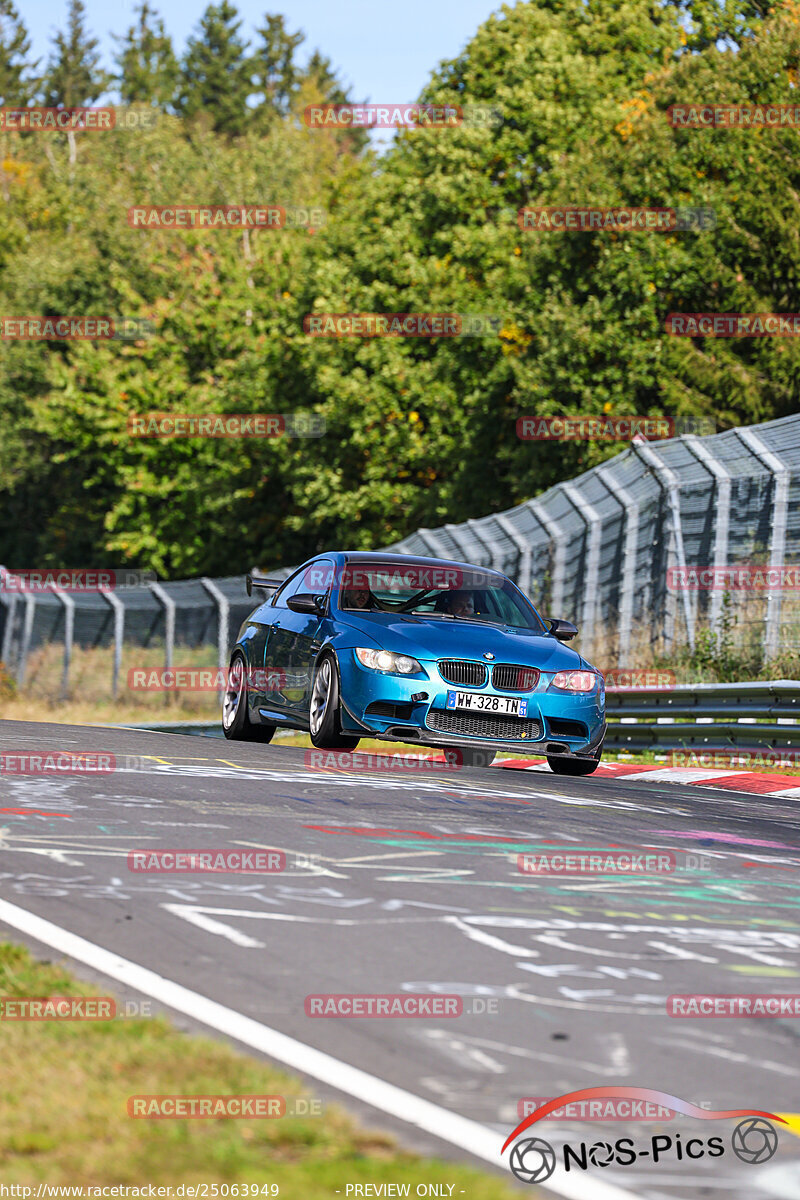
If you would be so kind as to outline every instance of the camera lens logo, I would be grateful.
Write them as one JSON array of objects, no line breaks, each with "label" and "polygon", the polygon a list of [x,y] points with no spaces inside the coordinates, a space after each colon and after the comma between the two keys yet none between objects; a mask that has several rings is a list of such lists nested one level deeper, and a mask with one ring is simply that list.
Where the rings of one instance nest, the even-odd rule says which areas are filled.
[{"label": "camera lens logo", "polygon": [[773,1126],[767,1121],[757,1117],[753,1117],[740,1121],[732,1135],[732,1148],[737,1157],[748,1164],[758,1164],[768,1161],[776,1153],[778,1142],[777,1134]]},{"label": "camera lens logo", "polygon": [[539,1138],[530,1138],[519,1142],[513,1147],[510,1157],[510,1168],[515,1177],[522,1182],[531,1184],[542,1182],[550,1177],[555,1169],[556,1163],[555,1152],[550,1144]]},{"label": "camera lens logo", "polygon": [[593,1145],[589,1151],[589,1158],[593,1165],[603,1167],[607,1166],[613,1161],[614,1149],[609,1143],[599,1142]]}]

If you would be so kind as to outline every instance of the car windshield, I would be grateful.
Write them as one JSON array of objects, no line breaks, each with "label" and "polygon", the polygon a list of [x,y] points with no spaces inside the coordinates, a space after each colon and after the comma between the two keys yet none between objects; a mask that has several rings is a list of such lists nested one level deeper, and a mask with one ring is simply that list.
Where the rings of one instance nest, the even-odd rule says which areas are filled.
[{"label": "car windshield", "polygon": [[498,624],[546,632],[546,628],[536,613],[510,581],[500,574],[486,570],[411,563],[407,564],[376,562],[350,562],[341,571],[338,606],[343,610],[414,614],[440,620],[444,623],[463,621]]}]

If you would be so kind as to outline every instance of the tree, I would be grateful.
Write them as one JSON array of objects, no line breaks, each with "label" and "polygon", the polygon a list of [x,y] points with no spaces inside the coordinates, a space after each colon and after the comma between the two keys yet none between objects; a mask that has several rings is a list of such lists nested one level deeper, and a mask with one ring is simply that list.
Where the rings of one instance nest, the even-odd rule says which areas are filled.
[{"label": "tree", "polygon": [[294,60],[295,52],[305,39],[301,30],[290,35],[285,25],[285,19],[282,15],[266,14],[264,26],[257,31],[263,41],[253,56],[253,82],[258,93],[264,96],[262,107],[281,116],[287,115],[298,86],[299,72]]},{"label": "tree", "polygon": [[32,99],[37,81],[29,74],[38,66],[38,61],[30,63],[26,60],[30,50],[30,41],[25,27],[11,0],[0,0],[0,105],[7,106],[26,105]]},{"label": "tree", "polygon": [[[310,57],[305,69],[301,72],[300,83],[306,95],[313,94],[315,103],[326,104],[346,104],[354,102],[334,70],[330,59],[315,49]],[[359,154],[369,142],[369,136],[363,128],[349,128],[337,133],[337,139],[350,154]]]},{"label": "tree", "polygon": [[113,78],[99,66],[98,40],[90,35],[85,27],[85,8],[82,0],[70,0],[67,32],[58,32],[53,40],[54,50],[43,82],[47,106],[77,107],[92,103],[104,93]]},{"label": "tree", "polygon": [[125,102],[152,104],[165,108],[173,99],[179,75],[178,65],[170,38],[166,33],[163,21],[148,5],[148,0],[142,0],[137,9],[138,25],[131,26],[124,38],[115,36],[122,46],[115,59],[121,73],[117,77],[121,97]]},{"label": "tree", "polygon": [[240,135],[245,131],[248,119],[247,99],[251,92],[251,61],[247,55],[249,44],[238,35],[241,25],[237,11],[228,0],[222,0],[218,5],[210,4],[203,15],[197,36],[190,38],[181,68],[182,77],[178,109],[188,119],[205,113],[214,130],[233,136]]}]

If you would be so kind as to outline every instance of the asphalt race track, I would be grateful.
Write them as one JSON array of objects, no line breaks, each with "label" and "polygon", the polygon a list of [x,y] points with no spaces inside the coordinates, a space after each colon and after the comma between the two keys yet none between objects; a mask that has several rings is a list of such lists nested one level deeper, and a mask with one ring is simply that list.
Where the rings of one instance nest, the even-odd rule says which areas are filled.
[{"label": "asphalt race track", "polygon": [[[104,775],[1,774],[1,931],[47,959],[67,955],[75,972],[122,996],[154,998],[154,1011],[170,1011],[180,1028],[218,1032],[305,1075],[312,1094],[339,1101],[374,1126],[390,1128],[410,1146],[448,1158],[472,1158],[511,1177],[500,1146],[518,1122],[518,1100],[609,1084],[654,1088],[711,1109],[752,1108],[797,1113],[800,1018],[668,1018],[665,999],[672,994],[795,993],[800,975],[797,873],[800,857],[797,801],[626,779],[571,779],[514,770],[343,771],[310,769],[303,750],[132,731],[0,722],[0,753],[99,752],[115,754],[118,768]],[[778,1153],[767,1163],[747,1165],[731,1153],[733,1122],[680,1119],[663,1122],[547,1122],[533,1130],[555,1145],[631,1137],[642,1147],[656,1134],[724,1138],[724,1156],[556,1172],[537,1195],[597,1199],[800,1197],[800,1139],[780,1126]],[[566,849],[656,847],[677,853],[678,870],[650,876],[529,876],[518,871],[517,854]],[[285,851],[286,870],[270,875],[141,874],[127,868],[132,849],[263,848]],[[466,1010],[460,1017],[380,1019],[310,1018],[303,999],[317,993],[458,993]],[[686,853],[707,860],[685,870]]]}]

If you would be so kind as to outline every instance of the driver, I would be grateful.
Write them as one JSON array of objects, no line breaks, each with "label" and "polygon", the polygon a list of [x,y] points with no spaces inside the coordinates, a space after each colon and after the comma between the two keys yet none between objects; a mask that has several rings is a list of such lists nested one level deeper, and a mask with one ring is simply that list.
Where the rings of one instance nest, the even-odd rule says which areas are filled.
[{"label": "driver", "polygon": [[447,611],[454,616],[459,617],[465,617],[474,616],[475,612],[474,594],[470,591],[462,591],[454,591],[448,595],[447,602]]},{"label": "driver", "polygon": [[344,592],[343,597],[342,607],[347,608],[361,610],[365,610],[370,608],[372,603],[372,595],[369,588],[353,588]]}]

